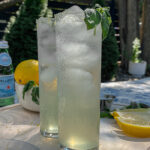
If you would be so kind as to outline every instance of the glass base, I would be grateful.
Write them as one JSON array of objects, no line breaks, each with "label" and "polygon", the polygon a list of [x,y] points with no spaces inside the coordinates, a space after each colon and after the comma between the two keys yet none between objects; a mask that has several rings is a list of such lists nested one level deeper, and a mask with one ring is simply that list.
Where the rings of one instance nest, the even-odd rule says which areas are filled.
[{"label": "glass base", "polygon": [[42,136],[50,138],[58,138],[58,133],[49,133],[45,131],[40,130]]},{"label": "glass base", "polygon": [[[74,149],[68,148],[62,145],[60,145],[60,150],[81,150],[79,149]],[[99,150],[99,147],[94,147],[96,148],[88,149],[86,150]]]}]

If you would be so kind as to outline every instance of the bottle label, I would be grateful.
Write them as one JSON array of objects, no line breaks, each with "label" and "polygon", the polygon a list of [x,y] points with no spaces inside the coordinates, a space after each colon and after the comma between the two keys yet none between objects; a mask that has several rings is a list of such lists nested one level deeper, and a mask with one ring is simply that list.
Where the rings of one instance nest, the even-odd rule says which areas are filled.
[{"label": "bottle label", "polygon": [[11,58],[8,53],[0,53],[0,65],[3,66],[9,66],[13,63],[12,62]]},{"label": "bottle label", "polygon": [[8,97],[13,96],[15,91],[14,80],[14,75],[8,75],[4,76],[0,76],[0,98]]},{"label": "bottle label", "polygon": [[10,97],[4,98],[0,98],[0,108],[1,106],[5,106],[9,105],[14,104],[14,96],[12,96]]}]

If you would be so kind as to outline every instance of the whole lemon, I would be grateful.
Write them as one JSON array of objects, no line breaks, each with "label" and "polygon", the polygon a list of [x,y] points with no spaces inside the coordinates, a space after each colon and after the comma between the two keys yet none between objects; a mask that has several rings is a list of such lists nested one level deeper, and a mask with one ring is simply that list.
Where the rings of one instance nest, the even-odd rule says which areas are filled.
[{"label": "whole lemon", "polygon": [[27,60],[23,61],[16,67],[14,75],[15,79],[18,84],[23,84],[23,85],[27,83],[32,80],[35,81],[36,84],[39,84],[39,72],[38,61],[36,60],[30,59],[32,60]]}]

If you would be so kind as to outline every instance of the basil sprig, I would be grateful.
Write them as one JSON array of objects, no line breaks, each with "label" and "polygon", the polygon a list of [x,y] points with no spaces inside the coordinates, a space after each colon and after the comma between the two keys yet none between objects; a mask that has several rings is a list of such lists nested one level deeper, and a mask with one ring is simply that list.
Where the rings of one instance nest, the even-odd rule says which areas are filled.
[{"label": "basil sprig", "polygon": [[34,87],[33,87],[31,95],[32,95],[32,101],[39,105],[39,99],[38,101],[39,97],[39,88],[40,87],[36,86]]},{"label": "basil sprig", "polygon": [[98,4],[96,4],[94,8],[88,8],[84,11],[85,13],[85,18],[84,20],[87,26],[87,30],[95,29],[94,30],[94,36],[96,33],[96,28],[101,22],[102,32],[102,37],[103,41],[107,36],[109,31],[110,24],[112,23],[111,17],[109,11],[110,11],[109,7],[102,7]]},{"label": "basil sprig", "polygon": [[30,81],[24,86],[23,91],[23,100],[25,96],[25,94],[26,92],[32,89],[32,94],[31,92],[32,100],[33,102],[39,105],[39,88],[34,81]]}]

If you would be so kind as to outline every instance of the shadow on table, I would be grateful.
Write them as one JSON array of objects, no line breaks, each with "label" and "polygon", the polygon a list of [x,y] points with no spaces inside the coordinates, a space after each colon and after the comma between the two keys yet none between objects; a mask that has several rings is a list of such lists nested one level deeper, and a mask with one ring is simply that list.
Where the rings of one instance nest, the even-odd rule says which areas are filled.
[{"label": "shadow on table", "polygon": [[15,107],[7,110],[7,109],[2,111],[1,113],[0,111],[0,120],[1,124],[12,125],[23,125],[38,126],[39,124],[39,113],[29,111],[25,109],[21,106],[17,106],[19,107]]},{"label": "shadow on table", "polygon": [[150,138],[139,138],[131,137],[127,135],[126,135],[120,130],[114,130],[114,131],[120,139],[127,141],[138,142],[150,142]]},{"label": "shadow on table", "polygon": [[[116,123],[116,121],[112,119],[111,121],[111,125],[113,129],[114,134],[116,134],[119,139],[120,137],[120,139],[125,141],[140,142],[149,142],[150,144],[150,138],[137,138],[128,136],[123,133],[123,132]],[[111,134],[107,136],[113,136]]]},{"label": "shadow on table", "polygon": [[0,142],[0,149],[3,150],[41,150],[39,148],[29,143],[17,140],[15,140],[9,139],[11,140],[7,139],[1,139]]},{"label": "shadow on table", "polygon": [[38,133],[34,135],[28,139],[28,142],[37,146],[41,149],[39,150],[59,150],[60,148],[59,149],[59,144],[58,139],[47,138],[42,136],[39,132]]}]

